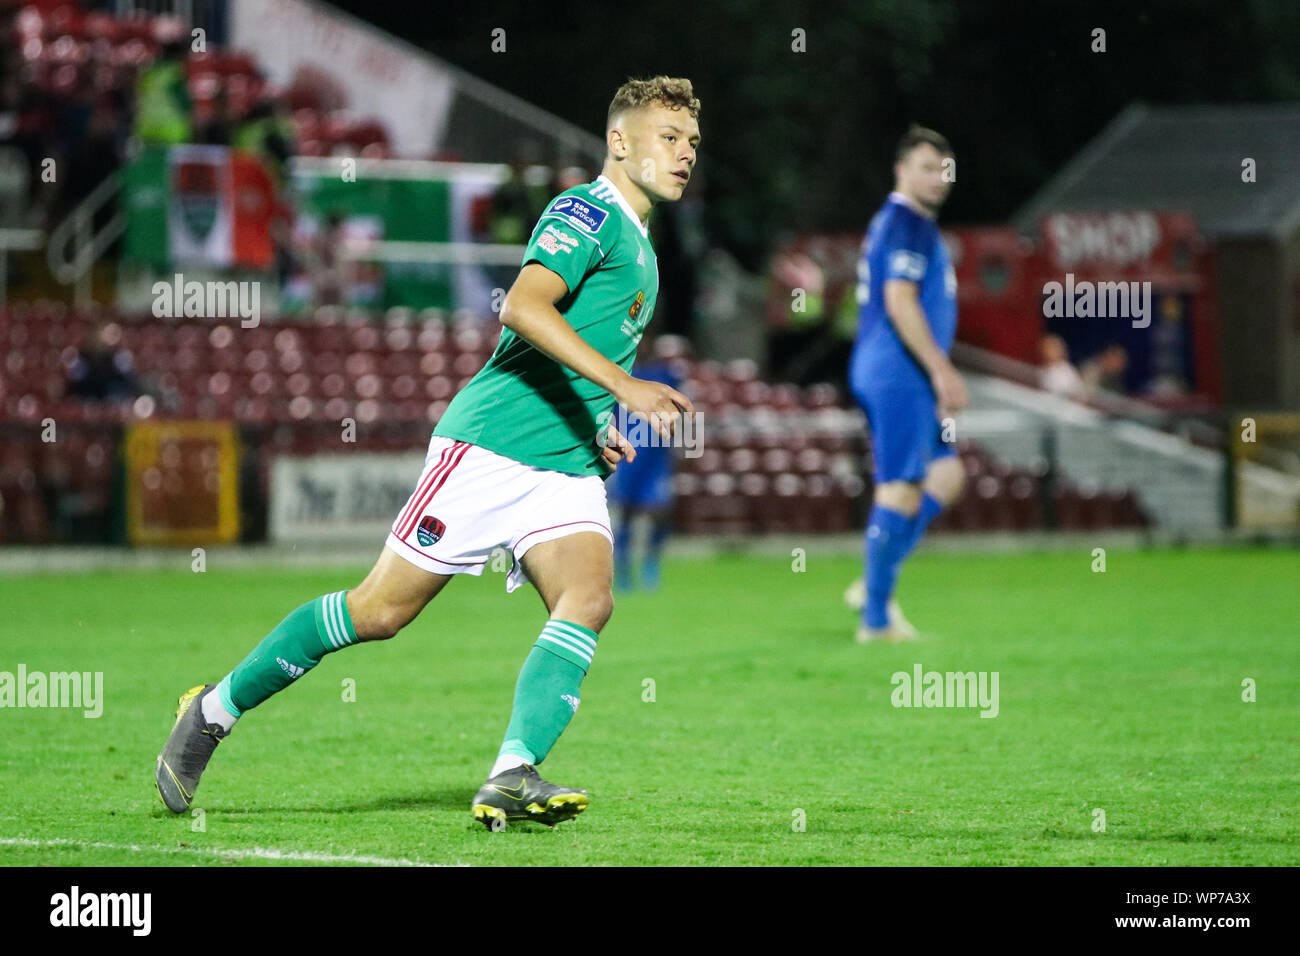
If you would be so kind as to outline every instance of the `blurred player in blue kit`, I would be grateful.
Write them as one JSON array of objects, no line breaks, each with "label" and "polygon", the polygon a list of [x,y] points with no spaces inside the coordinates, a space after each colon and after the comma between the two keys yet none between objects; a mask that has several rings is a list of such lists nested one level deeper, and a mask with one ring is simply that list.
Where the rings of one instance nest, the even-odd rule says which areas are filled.
[{"label": "blurred player in blue kit", "polygon": [[[663,548],[672,528],[674,493],[675,450],[647,425],[638,428],[636,418],[617,421],[616,426],[623,435],[646,436],[646,442],[635,441],[636,456],[624,461],[605,484],[609,501],[617,507],[620,515],[614,538],[615,586],[621,590],[630,590],[638,586],[655,591],[660,585],[660,564]],[[675,336],[645,336],[633,374],[637,377],[679,388],[682,382],[673,369],[672,360],[684,354],[682,340]],[[649,525],[639,577],[633,552],[635,523],[642,516]]]},{"label": "blurred player in blue kit", "polygon": [[850,362],[849,386],[868,419],[874,463],[874,497],[865,538],[865,575],[846,592],[846,601],[862,612],[856,640],[905,640],[918,636],[892,597],[901,566],[936,515],[960,496],[965,476],[961,460],[943,439],[943,420],[967,404],[966,386],[948,358],[957,325],[956,275],[935,221],[955,179],[955,156],[945,137],[932,130],[913,125],[898,144],[895,166],[895,188],[870,223],[858,268],[859,327]]}]

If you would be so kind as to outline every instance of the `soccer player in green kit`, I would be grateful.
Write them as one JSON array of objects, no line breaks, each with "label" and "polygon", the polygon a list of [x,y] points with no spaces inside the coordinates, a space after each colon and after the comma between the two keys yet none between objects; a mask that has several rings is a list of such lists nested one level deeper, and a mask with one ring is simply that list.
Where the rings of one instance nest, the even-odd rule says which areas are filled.
[{"label": "soccer player in green kit", "polygon": [[506,590],[532,582],[550,615],[519,673],[512,712],[498,756],[470,807],[475,818],[496,830],[510,820],[534,820],[551,826],[587,808],[587,793],[548,783],[536,771],[578,709],[580,684],[590,666],[599,634],[612,614],[612,544],[603,478],[636,451],[610,423],[612,399],[649,422],[665,437],[693,406],[686,396],[665,384],[636,379],[629,374],[642,333],[654,310],[659,274],[646,223],[655,204],[680,200],[697,158],[699,105],[688,79],[661,77],[626,82],[616,93],[607,116],[607,156],[600,177],[556,196],[534,227],[519,274],[503,302],[501,339],[489,361],[454,399],[434,430],[422,475],[410,500],[397,516],[378,561],[358,587],[316,598],[293,611],[220,683],[196,686],[181,697],[175,725],[156,763],[156,784],[164,803],[177,814],[188,809],[208,759],[239,717],[312,669],[324,655],[356,643],[390,638],[418,615],[456,573],[481,574],[494,548],[508,547],[515,559]]}]

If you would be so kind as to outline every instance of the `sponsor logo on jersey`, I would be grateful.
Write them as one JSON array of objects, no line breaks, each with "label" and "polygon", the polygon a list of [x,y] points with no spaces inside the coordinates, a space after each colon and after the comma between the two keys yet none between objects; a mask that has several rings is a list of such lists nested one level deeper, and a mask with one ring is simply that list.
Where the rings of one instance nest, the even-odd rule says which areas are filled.
[{"label": "sponsor logo on jersey", "polygon": [[557,213],[564,216],[576,226],[590,233],[595,233],[600,229],[608,215],[608,211],[592,205],[577,197],[564,197],[556,200],[548,210],[548,213]]},{"label": "sponsor logo on jersey", "polygon": [[422,518],[417,529],[417,539],[420,545],[427,547],[438,542],[446,530],[445,524],[435,517],[428,515]]},{"label": "sponsor logo on jersey", "polygon": [[538,248],[552,255],[555,255],[560,252],[568,253],[572,252],[569,246],[561,243],[557,238],[544,232],[538,239],[536,244]]},{"label": "sponsor logo on jersey", "polygon": [[549,224],[545,227],[544,232],[551,234],[559,241],[567,245],[575,247],[579,244],[579,240],[574,236],[557,227],[552,224]]},{"label": "sponsor logo on jersey", "polygon": [[920,281],[925,274],[927,263],[926,258],[910,251],[901,249],[894,252],[890,260],[889,269],[890,274],[905,279]]},{"label": "sponsor logo on jersey", "polygon": [[537,238],[537,247],[553,255],[559,252],[569,253],[580,243],[576,237],[549,224],[544,227],[542,234]]}]

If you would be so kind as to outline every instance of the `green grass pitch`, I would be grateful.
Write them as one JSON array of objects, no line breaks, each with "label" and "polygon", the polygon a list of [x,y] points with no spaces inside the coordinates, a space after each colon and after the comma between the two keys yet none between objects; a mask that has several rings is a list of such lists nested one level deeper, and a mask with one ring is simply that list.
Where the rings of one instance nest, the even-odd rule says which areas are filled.
[{"label": "green grass pitch", "polygon": [[[1035,865],[1296,865],[1300,860],[1295,794],[1300,765],[1300,660],[1296,595],[1300,558],[1284,551],[1111,551],[1104,574],[1091,571],[1091,554],[918,554],[905,569],[898,596],[925,639],[909,645],[857,646],[841,593],[858,568],[850,557],[819,556],[814,545],[801,572],[787,559],[736,556],[669,561],[661,593],[620,595],[573,723],[542,768],[550,779],[591,792],[589,811],[554,830],[525,824],[495,835],[473,821],[467,807],[500,743],[519,666],[546,616],[532,589],[506,597],[502,574],[457,580],[396,640],[332,653],[305,679],[246,716],[216,754],[196,798],[202,818],[166,813],[152,786],[153,761],[170,727],[177,696],[194,683],[219,680],[287,611],[321,593],[354,585],[363,571],[208,568],[207,572],[113,572],[0,578],[0,671],[103,671],[105,711],[97,720],[68,709],[0,709],[0,864],[241,865],[403,861],[444,864]],[[990,720],[974,709],[894,707],[890,675],[918,664],[928,671],[999,672],[999,713]],[[1245,680],[1254,681],[1256,701],[1242,701]]]}]

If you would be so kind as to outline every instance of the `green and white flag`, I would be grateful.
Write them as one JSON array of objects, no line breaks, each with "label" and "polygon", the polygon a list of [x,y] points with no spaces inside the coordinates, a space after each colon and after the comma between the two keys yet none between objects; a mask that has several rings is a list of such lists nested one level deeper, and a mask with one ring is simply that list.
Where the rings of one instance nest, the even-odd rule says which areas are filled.
[{"label": "green and white flag", "polygon": [[121,174],[125,221],[124,256],[129,261],[144,264],[161,273],[181,267],[270,269],[274,253],[269,227],[276,203],[275,187],[256,156],[220,146],[181,145],[147,148],[123,167]]},{"label": "green and white flag", "polygon": [[169,150],[167,180],[170,185],[168,209],[168,231],[170,260],[173,265],[194,265],[228,268],[233,262],[233,225],[230,205],[227,200],[232,190],[228,150],[222,146],[174,146]]}]

